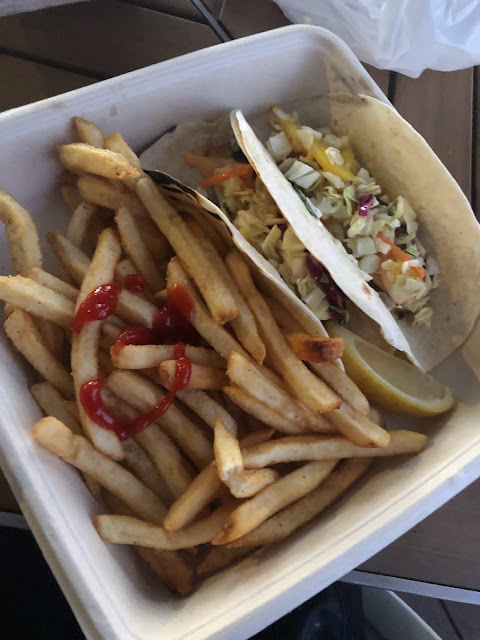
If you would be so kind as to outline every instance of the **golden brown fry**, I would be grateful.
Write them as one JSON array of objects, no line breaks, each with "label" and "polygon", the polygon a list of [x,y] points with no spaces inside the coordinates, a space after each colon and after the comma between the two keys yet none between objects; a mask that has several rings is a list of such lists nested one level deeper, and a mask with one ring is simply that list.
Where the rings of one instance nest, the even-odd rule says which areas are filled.
[{"label": "golden brown fry", "polygon": [[[61,422],[76,435],[82,435],[83,433],[80,423],[70,412],[66,406],[66,402],[59,393],[53,386],[48,383],[39,383],[31,386],[30,391],[35,400],[46,416],[52,416]],[[101,494],[101,485],[89,475],[82,473],[86,485],[89,491],[94,498],[98,499]],[[76,409],[76,403],[71,401],[75,407]]]},{"label": "golden brown fry", "polygon": [[62,185],[61,190],[62,197],[69,208],[74,211],[78,205],[82,202],[82,198],[75,184],[65,183],[67,184]]},{"label": "golden brown fry", "polygon": [[5,226],[5,231],[9,247],[12,262],[16,274],[26,277],[32,267],[41,268],[43,260],[36,226],[29,212],[4,190],[0,189],[0,219]]},{"label": "golden brown fry", "polygon": [[168,201],[161,195],[153,181],[149,178],[142,178],[137,183],[137,193],[155,223],[174,249],[182,263],[198,287],[214,319],[219,323],[224,323],[238,316],[238,309],[233,296],[221,273],[217,272],[211,265],[207,255],[198,242],[182,218]]},{"label": "golden brown fry", "polygon": [[36,282],[49,288],[63,296],[74,303],[78,296],[79,290],[61,279],[39,268],[32,268],[27,276]]},{"label": "golden brown fry", "polygon": [[76,173],[89,173],[111,179],[116,180],[121,180],[138,177],[141,173],[134,167],[121,155],[105,149],[99,149],[84,143],[73,143],[59,146],[59,153],[60,161],[64,167]]},{"label": "golden brown fry", "polygon": [[69,222],[65,236],[72,244],[81,249],[87,239],[87,235],[90,222],[97,213],[97,207],[87,202],[82,201],[75,209]]},{"label": "golden brown fry", "polygon": [[[82,404],[80,398],[81,389],[84,384],[99,377],[98,362],[98,347],[102,322],[97,321],[87,323],[79,333],[74,332],[72,338],[71,364],[77,402],[79,409],[81,422],[86,434],[100,451],[116,460],[121,460],[123,456],[123,450],[116,434],[98,425],[89,417]],[[88,295],[97,287],[112,281],[115,268],[121,254],[121,247],[115,232],[107,228],[100,236],[93,258],[83,280],[76,304],[76,312]]]},{"label": "golden brown fry", "polygon": [[[174,345],[126,345],[117,353],[112,353],[112,361],[117,368],[134,370],[154,367],[165,361],[174,359]],[[202,347],[188,346],[185,347],[185,355],[195,364],[213,368],[225,369],[227,363],[214,350]]]},{"label": "golden brown fry", "polygon": [[173,255],[173,251],[166,238],[160,231],[151,218],[146,217],[141,219],[141,223],[139,226],[139,231],[143,241],[154,258],[159,261],[167,261]]},{"label": "golden brown fry", "polygon": [[[222,389],[228,381],[227,377],[224,370],[192,363],[191,366],[191,374],[187,389],[200,389],[209,390]],[[163,386],[170,389],[174,381],[176,368],[176,360],[168,360],[160,363],[159,368],[159,378]]]},{"label": "golden brown fry", "polygon": [[87,440],[83,436],[75,435],[64,425],[54,417],[46,417],[36,423],[33,429],[33,435],[39,443],[53,453],[94,478],[103,486],[123,500],[136,514],[152,523],[161,523],[166,513],[165,507],[158,497],[132,474],[110,458],[99,451]]},{"label": "golden brown fry", "polygon": [[224,386],[223,391],[231,400],[245,411],[258,419],[265,424],[270,426],[279,431],[288,434],[295,434],[310,433],[311,431],[308,427],[304,426],[285,417],[273,410],[267,405],[263,403],[243,389],[235,385]]},{"label": "golden brown fry", "polygon": [[104,137],[100,128],[95,124],[80,117],[74,117],[74,124],[80,141],[89,145],[102,149],[104,146]]},{"label": "golden brown fry", "polygon": [[287,342],[298,359],[312,363],[321,363],[336,360],[342,356],[344,348],[344,343],[343,339],[324,337],[312,337],[304,333],[292,333],[285,336]]},{"label": "golden brown fry", "polygon": [[115,211],[121,206],[127,206],[131,213],[141,218],[146,218],[147,213],[137,196],[121,184],[119,189],[114,185],[103,179],[92,176],[79,176],[77,184],[78,190],[82,199],[90,203]]},{"label": "golden brown fry", "polygon": [[296,357],[287,344],[267,304],[253,283],[248,266],[238,251],[231,251],[225,259],[233,277],[251,308],[258,324],[260,333],[267,348],[268,353],[276,369],[288,383],[297,397],[310,409],[315,412],[320,413],[339,407],[340,400],[336,394],[320,380]]},{"label": "golden brown fry", "polygon": [[369,410],[367,416],[371,421],[380,426],[384,427],[384,420],[383,416],[381,412],[377,407],[371,406],[370,405]]},{"label": "golden brown fry", "polygon": [[192,324],[201,336],[226,360],[227,360],[232,352],[237,352],[242,354],[247,357],[247,353],[231,334],[215,322],[196,292],[190,279],[177,258],[172,258],[169,263],[167,271],[167,282],[168,288],[178,285],[182,285],[187,291],[193,304]]},{"label": "golden brown fry", "polygon": [[367,416],[369,409],[369,403],[366,397],[358,387],[339,366],[332,362],[326,362],[322,363],[311,363],[312,370],[330,386],[342,399],[345,402],[357,411]]},{"label": "golden brown fry", "polygon": [[227,375],[232,382],[252,396],[260,403],[267,406],[271,410],[277,413],[286,420],[291,422],[290,430],[297,428],[298,432],[302,432],[307,428],[320,432],[331,433],[337,431],[325,416],[311,412],[286,390],[279,387],[263,375],[263,369],[260,369],[240,354],[234,352],[229,359],[227,369]]},{"label": "golden brown fry", "polygon": [[136,154],[132,150],[126,142],[121,134],[117,132],[115,132],[105,137],[104,142],[104,147],[116,153],[123,155],[131,165],[139,170],[139,172],[143,173],[141,169],[140,161]]},{"label": "golden brown fry", "polygon": [[241,504],[230,516],[223,530],[212,541],[213,545],[225,544],[237,539],[251,531],[277,512],[298,500],[317,487],[328,475],[336,465],[338,461],[318,461],[308,463],[274,482],[251,499]]},{"label": "golden brown fry", "polygon": [[211,548],[211,549],[197,568],[197,575],[201,577],[225,568],[254,551],[255,547],[245,547],[229,548],[221,546]]},{"label": "golden brown fry", "polygon": [[327,412],[327,416],[342,434],[358,446],[363,447],[385,447],[390,441],[390,436],[387,431],[373,422],[366,416],[353,409],[344,402],[338,409]]},{"label": "golden brown fry", "polygon": [[242,499],[249,498],[255,495],[279,479],[281,475],[276,471],[271,469],[265,468],[256,470],[243,470],[234,473],[225,481],[231,492],[234,497]]},{"label": "golden brown fry", "polygon": [[211,514],[183,529],[172,532],[167,532],[162,528],[137,519],[124,516],[106,515],[99,515],[94,518],[94,523],[100,536],[104,541],[120,544],[132,544],[152,548],[174,550],[194,547],[198,545],[207,543],[222,529],[228,516],[234,507],[235,502],[231,501],[219,508]]},{"label": "golden brown fry", "polygon": [[15,347],[25,358],[46,380],[67,397],[73,397],[73,382],[72,377],[62,364],[50,351],[37,328],[31,316],[21,308],[16,308],[8,317],[4,324],[5,331]]},{"label": "golden brown fry", "polygon": [[[182,450],[199,469],[209,464],[213,457],[213,447],[201,429],[184,415],[176,405],[172,404],[168,410],[158,421],[172,439],[179,445]],[[129,371],[115,371],[107,380],[107,387],[116,395],[120,397],[140,411],[148,411],[161,402],[166,393],[161,388],[139,375]]]},{"label": "golden brown fry", "polygon": [[163,525],[166,531],[173,531],[184,527],[192,522],[196,517],[200,513],[217,497],[222,486],[222,483],[218,475],[216,465],[212,464],[202,469],[182,495],[178,497],[169,510],[165,518]]},{"label": "golden brown fry", "polygon": [[70,401],[68,400],[64,400],[64,405],[69,414],[80,424],[80,418],[78,408],[75,400]]},{"label": "golden brown fry", "polygon": [[[168,502],[183,494],[193,479],[193,475],[188,468],[177,447],[158,424],[153,424],[134,436],[135,441],[141,446],[148,455],[157,471],[164,482],[168,491]],[[127,423],[138,417],[139,413],[114,394],[108,387],[102,390],[102,397],[107,407]],[[125,452],[125,442],[123,448]]]},{"label": "golden brown fry", "polygon": [[238,315],[231,322],[232,329],[240,343],[252,356],[259,364],[263,363],[266,353],[265,345],[260,337],[255,319],[248,305],[244,299],[228,270],[223,259],[207,236],[201,225],[194,218],[187,218],[186,224],[199,243],[211,262],[212,266],[217,272],[222,274],[233,296],[238,309]]},{"label": "golden brown fry", "polygon": [[225,482],[233,475],[243,470],[243,459],[239,443],[235,436],[228,431],[221,418],[217,418],[215,425],[214,436],[214,451],[217,470],[220,479]]},{"label": "golden brown fry", "polygon": [[157,259],[154,258],[145,245],[139,231],[139,226],[136,221],[134,216],[126,206],[120,206],[116,212],[115,219],[120,235],[122,245],[126,253],[140,274],[144,277],[145,281],[153,292],[159,291],[165,287],[166,283],[165,279],[161,272]]},{"label": "golden brown fry", "polygon": [[131,438],[122,443],[124,454],[124,460],[127,466],[131,469],[135,476],[149,488],[167,505],[171,503],[171,494],[165,481],[158,471],[158,470],[145,450],[135,439]]},{"label": "golden brown fry", "polygon": [[74,304],[63,296],[48,288],[30,279],[19,276],[0,276],[0,298],[6,302],[19,307],[32,314],[38,317],[46,319],[66,328],[70,328],[74,310]]},{"label": "golden brown fry", "polygon": [[248,468],[259,468],[284,462],[295,462],[309,460],[321,460],[360,457],[380,457],[418,453],[423,450],[427,442],[426,435],[410,431],[401,430],[389,432],[391,439],[387,446],[371,448],[357,446],[345,438],[332,436],[291,436],[268,442],[248,449],[243,452],[244,465]]},{"label": "golden brown fry", "polygon": [[[222,419],[226,427],[233,435],[237,436],[237,423],[235,419],[224,406],[212,398],[206,393],[200,390],[185,389],[176,393],[176,397],[191,409],[195,413],[213,430],[215,426],[215,422],[218,416]],[[187,356],[188,354],[188,346],[187,348]]]},{"label": "golden brown fry", "polygon": [[371,464],[371,460],[361,459],[344,460],[318,487],[290,506],[271,517],[249,533],[230,543],[228,547],[249,547],[274,543],[286,538],[294,531],[308,522],[336,500],[367,471]]}]

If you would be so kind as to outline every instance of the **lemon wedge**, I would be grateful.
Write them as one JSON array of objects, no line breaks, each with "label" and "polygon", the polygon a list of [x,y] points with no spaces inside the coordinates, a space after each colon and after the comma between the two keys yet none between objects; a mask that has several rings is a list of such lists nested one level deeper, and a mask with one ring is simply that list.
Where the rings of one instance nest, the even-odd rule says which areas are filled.
[{"label": "lemon wedge", "polygon": [[372,403],[395,413],[419,416],[429,416],[445,412],[453,406],[455,400],[453,391],[413,365],[388,353],[359,337],[343,327],[329,323],[328,331],[331,336],[344,339],[345,345],[343,357],[346,372]]}]

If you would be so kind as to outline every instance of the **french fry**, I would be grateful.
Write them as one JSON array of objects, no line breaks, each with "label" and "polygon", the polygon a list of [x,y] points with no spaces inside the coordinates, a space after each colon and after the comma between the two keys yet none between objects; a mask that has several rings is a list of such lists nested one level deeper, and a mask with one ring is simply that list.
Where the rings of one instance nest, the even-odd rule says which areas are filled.
[{"label": "french fry", "polygon": [[271,517],[249,533],[232,542],[228,546],[232,548],[237,547],[249,547],[275,543],[286,538],[294,531],[304,525],[320,513],[336,500],[368,470],[372,461],[367,459],[353,459],[342,461],[338,467],[315,489],[296,502]]},{"label": "french fry", "polygon": [[137,196],[126,188],[117,188],[113,184],[94,176],[79,176],[77,183],[78,191],[82,199],[92,204],[116,211],[120,206],[126,206],[134,215],[143,219],[147,216],[147,212],[140,201]]},{"label": "french fry", "polygon": [[0,299],[19,307],[35,316],[46,319],[66,328],[70,328],[71,323],[74,311],[74,304],[63,296],[47,287],[27,278],[20,276],[0,276]]},{"label": "french fry", "polygon": [[79,290],[61,279],[39,268],[32,268],[28,275],[29,278],[63,296],[74,303],[78,296]]},{"label": "french fry", "polygon": [[[65,401],[56,389],[48,383],[37,383],[30,388],[30,392],[35,400],[46,416],[52,416],[61,422],[71,430],[74,435],[82,435],[83,433],[80,423],[70,412],[65,405]],[[94,498],[98,499],[101,494],[101,487],[99,483],[90,476],[82,473],[86,485],[89,491]],[[73,403],[75,408],[77,404]]]},{"label": "french fry", "polygon": [[61,362],[65,359],[65,353],[64,349],[65,343],[65,335],[63,330],[50,321],[43,318],[32,318],[32,319],[49,351],[55,358]]},{"label": "french fry", "polygon": [[228,431],[221,418],[217,418],[215,425],[214,436],[214,451],[217,470],[220,479],[225,482],[233,475],[243,470],[243,459],[239,443],[235,436]]},{"label": "french fry", "polygon": [[323,337],[312,337],[307,334],[301,333],[294,333],[285,335],[287,342],[294,353],[300,360],[306,361],[312,363],[322,363],[336,360],[342,356],[344,348],[344,343],[343,339]]},{"label": "french fry", "polygon": [[183,529],[172,532],[167,532],[162,528],[137,519],[124,516],[106,515],[99,515],[94,518],[94,524],[101,538],[107,542],[119,544],[132,544],[157,549],[175,550],[194,547],[198,545],[207,543],[222,529],[228,516],[234,507],[235,502],[231,501],[219,508],[211,514]]},{"label": "french fry", "polygon": [[198,287],[214,319],[219,323],[224,323],[238,316],[238,309],[233,296],[221,273],[216,272],[211,265],[206,254],[182,218],[173,207],[160,193],[150,178],[142,178],[137,183],[137,193],[155,223],[174,249],[182,263]]},{"label": "french fry", "polygon": [[145,281],[153,292],[159,291],[165,287],[166,281],[159,268],[157,260],[155,260],[144,243],[134,216],[124,205],[117,209],[115,217],[115,221],[120,234],[122,245],[126,253],[140,274],[144,277]]},{"label": "french fry", "polygon": [[225,568],[256,550],[255,547],[243,547],[229,548],[220,546],[211,548],[211,549],[197,568],[197,575],[201,577]]},{"label": "french fry", "polygon": [[123,137],[119,132],[115,132],[105,137],[104,142],[104,147],[116,153],[124,156],[131,166],[135,167],[139,172],[143,174],[139,159],[126,142]]},{"label": "french fry", "polygon": [[[169,496],[167,502],[171,502],[171,498],[175,499],[183,494],[193,479],[193,474],[187,466],[174,442],[166,435],[158,424],[154,423],[134,436],[134,440],[141,446],[148,455],[167,488]],[[139,413],[125,402],[113,394],[109,388],[103,388],[102,397],[106,406],[123,420],[129,422],[138,417]],[[124,451],[126,442],[122,444]]]},{"label": "french fry", "polygon": [[73,211],[75,210],[78,205],[82,202],[82,198],[75,184],[67,183],[61,186],[61,193],[64,200],[68,207]]},{"label": "french fry", "polygon": [[52,417],[46,417],[36,423],[33,429],[33,435],[39,444],[95,479],[104,487],[116,495],[128,505],[137,515],[152,523],[161,523],[166,513],[165,507],[159,498],[133,475],[116,462],[96,449],[91,443],[82,436],[74,435],[64,424]]},{"label": "french fry", "polygon": [[11,196],[5,191],[0,189],[0,219],[5,226],[5,231],[8,243],[13,266],[16,274],[27,277],[30,270],[33,267],[41,268],[43,260],[36,226],[29,212],[23,207]]},{"label": "french fry", "polygon": [[[237,436],[238,427],[235,419],[224,406],[212,398],[206,393],[200,390],[185,389],[176,393],[176,397],[191,409],[195,413],[214,431],[215,423],[217,416],[221,418],[226,427],[233,435]],[[188,346],[187,349],[187,356],[188,354]]]},{"label": "french fry", "polygon": [[166,505],[170,504],[172,497],[164,478],[160,474],[143,447],[134,439],[131,438],[122,443],[125,464],[129,467],[136,477],[155,493],[162,501]]},{"label": "french fry", "polygon": [[307,428],[317,431],[327,433],[335,432],[335,428],[324,416],[311,412],[287,391],[279,387],[270,380],[262,375],[262,371],[240,354],[234,352],[228,360],[227,373],[230,380],[253,397],[260,403],[267,406],[285,419],[291,422],[291,429],[297,427],[298,431],[303,431]]},{"label": "french fry", "polygon": [[227,361],[232,352],[239,352],[247,357],[247,353],[243,348],[228,331],[214,320],[197,294],[190,279],[177,258],[172,258],[168,264],[167,273],[167,284],[169,288],[179,284],[183,286],[187,291],[192,302],[193,309],[192,320],[192,324],[199,334]]},{"label": "french fry", "polygon": [[[166,551],[150,549],[143,547],[134,547],[137,552],[149,566],[154,573],[172,590],[177,592],[182,596],[188,595],[193,588],[193,571],[185,562],[177,551]],[[133,512],[116,496],[110,492],[104,491],[104,499],[106,504],[111,511],[117,515],[134,516]]]},{"label": "french fry", "polygon": [[226,258],[226,262],[231,274],[249,305],[258,323],[260,334],[267,347],[268,353],[277,370],[290,386],[297,397],[310,409],[315,412],[320,413],[339,407],[340,401],[337,395],[311,372],[302,361],[298,360],[289,347],[272,314],[265,301],[253,283],[248,266],[240,254],[236,251],[231,251]]},{"label": "french fry", "polygon": [[241,504],[230,516],[223,530],[212,539],[212,545],[225,544],[243,536],[257,527],[271,516],[298,500],[314,489],[324,480],[337,464],[338,460],[332,461],[320,461],[308,463],[274,482],[251,499]]},{"label": "french fry", "polygon": [[[110,350],[112,346],[116,343],[121,333],[121,329],[112,325],[104,323],[101,328],[101,338],[100,343],[100,347],[106,350]],[[115,363],[112,364],[116,367]]]},{"label": "french fry", "polygon": [[68,412],[74,419],[74,420],[80,424],[80,417],[77,405],[75,400],[64,400],[63,404]]},{"label": "french fry", "polygon": [[[71,364],[77,402],[79,409],[82,426],[85,432],[99,450],[117,460],[121,460],[123,456],[123,450],[116,434],[100,426],[90,418],[84,408],[80,399],[81,388],[86,383],[92,380],[98,379],[98,346],[102,321],[92,321],[85,325],[79,333],[73,332],[72,339]],[[121,247],[115,232],[107,228],[100,236],[93,258],[83,280],[76,304],[76,312],[88,295],[97,287],[112,281],[115,268],[121,254]]]},{"label": "french fry", "polygon": [[369,402],[365,396],[359,388],[339,366],[332,362],[325,362],[321,363],[311,363],[312,370],[321,378],[338,394],[341,399],[357,411],[367,416],[369,409]]},{"label": "french fry", "polygon": [[84,244],[85,243],[90,222],[97,212],[97,207],[87,202],[82,201],[75,209],[70,219],[65,236],[72,244],[81,249]]},{"label": "french fry", "polygon": [[370,405],[369,410],[367,417],[373,422],[378,425],[383,427],[384,425],[384,419],[382,414],[380,410],[376,407]]},{"label": "french fry", "polygon": [[327,412],[327,416],[342,434],[358,446],[363,447],[385,447],[390,441],[390,436],[388,432],[380,426],[371,421],[368,417],[356,411],[344,402],[340,407],[332,411]]},{"label": "french fry", "polygon": [[51,353],[36,326],[31,316],[21,308],[16,308],[8,317],[4,324],[5,331],[15,347],[25,358],[46,380],[67,397],[73,397],[73,382],[72,377],[59,360]]},{"label": "french fry", "polygon": [[248,498],[254,496],[268,486],[275,482],[280,478],[280,474],[274,470],[266,468],[255,470],[244,470],[236,472],[229,476],[226,483],[234,497],[242,499]]},{"label": "french fry", "polygon": [[80,141],[89,145],[102,149],[104,146],[104,137],[100,128],[95,124],[80,117],[74,117],[74,124]]},{"label": "french fry", "polygon": [[371,448],[367,447],[359,447],[343,437],[325,436],[291,436],[268,442],[249,448],[243,452],[244,465],[248,468],[260,468],[284,462],[296,462],[308,460],[324,460],[344,458],[364,458],[420,453],[427,444],[427,435],[403,430],[389,432],[391,439],[387,446]]},{"label": "french fry", "polygon": [[[196,466],[201,469],[211,462],[213,456],[213,448],[201,429],[184,415],[176,405],[172,404],[166,413],[160,418],[158,422]],[[161,402],[166,394],[159,387],[141,376],[132,372],[117,370],[106,380],[106,386],[116,395],[120,397],[140,411],[148,411]]]},{"label": "french fry", "polygon": [[221,255],[218,253],[214,245],[207,236],[202,226],[193,218],[186,219],[186,224],[201,246],[207,255],[213,267],[217,272],[222,274],[233,296],[238,309],[238,315],[231,320],[231,326],[238,340],[246,350],[259,364],[263,363],[266,353],[265,345],[260,337],[255,319],[248,305],[242,296],[236,284],[230,274]]},{"label": "french fry", "polygon": [[189,525],[218,495],[222,486],[222,482],[218,475],[216,465],[212,464],[202,469],[182,495],[180,495],[170,508],[164,520],[163,525],[166,531],[173,531]]},{"label": "french fry", "polygon": [[[191,366],[191,374],[187,389],[200,389],[207,390],[222,389],[228,381],[227,377],[224,370],[192,363]],[[169,390],[174,382],[176,367],[176,360],[168,360],[160,363],[159,368],[159,373],[161,384]]]},{"label": "french fry", "polygon": [[84,143],[72,143],[59,146],[59,155],[60,161],[64,167],[76,173],[89,173],[111,179],[116,180],[123,180],[129,178],[137,178],[141,173],[134,167],[121,155],[108,150],[97,148]]},{"label": "french fry", "polygon": [[[117,353],[112,353],[112,360],[116,368],[138,370],[157,366],[162,362],[174,359],[174,345],[126,345]],[[188,346],[185,347],[185,355],[190,359],[193,364],[201,365],[212,368],[225,369],[227,362],[213,350],[202,347]]]},{"label": "french fry", "polygon": [[160,231],[151,218],[146,217],[141,219],[141,223],[139,226],[139,231],[143,241],[152,255],[159,261],[167,261],[173,255],[173,251],[166,238]]},{"label": "french fry", "polygon": [[312,433],[308,427],[288,419],[270,408],[271,407],[263,403],[240,387],[235,385],[230,385],[223,388],[223,392],[236,404],[249,414],[255,417],[265,424],[270,426],[280,432],[293,435],[295,434]]},{"label": "french fry", "polygon": [[313,318],[309,313],[303,313],[295,318],[290,311],[283,305],[286,304],[285,298],[276,285],[266,278],[257,276],[255,278],[256,285],[264,295],[266,301],[280,328],[286,333],[305,333],[313,337],[327,337],[327,333],[321,331],[317,320]]}]

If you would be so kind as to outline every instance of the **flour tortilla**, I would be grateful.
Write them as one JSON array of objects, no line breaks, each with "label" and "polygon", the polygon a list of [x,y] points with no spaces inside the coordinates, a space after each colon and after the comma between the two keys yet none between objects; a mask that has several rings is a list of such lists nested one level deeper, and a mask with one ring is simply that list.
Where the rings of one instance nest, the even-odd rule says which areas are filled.
[{"label": "flour tortilla", "polygon": [[[403,352],[417,365],[428,371],[443,360],[467,339],[480,312],[480,229],[467,200],[455,181],[422,137],[391,107],[371,97],[334,94],[329,97],[330,119],[325,116],[325,96],[299,102],[293,105],[302,123],[316,128],[331,125],[338,135],[348,135],[358,160],[374,175],[376,181],[391,198],[401,195],[407,198],[417,214],[419,225],[419,237],[429,254],[435,258],[440,268],[440,286],[431,291],[430,298],[434,313],[431,327],[420,326],[412,327],[409,319],[400,320],[392,314],[349,257],[342,244],[329,233],[321,222],[314,220],[258,138],[266,138],[265,129],[266,115],[252,119],[253,129],[239,110],[232,113],[232,126],[244,152],[303,244],[327,269],[337,284],[355,305],[378,325],[383,336],[390,345]],[[354,312],[350,329],[359,334],[372,331],[364,319],[356,324]]]}]

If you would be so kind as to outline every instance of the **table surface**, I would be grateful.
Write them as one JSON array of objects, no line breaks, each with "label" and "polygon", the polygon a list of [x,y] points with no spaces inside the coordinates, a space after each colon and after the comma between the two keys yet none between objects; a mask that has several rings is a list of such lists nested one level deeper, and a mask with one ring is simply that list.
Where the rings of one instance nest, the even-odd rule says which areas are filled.
[{"label": "table surface", "polygon": [[[33,13],[7,17],[0,20],[0,110],[7,110],[176,56],[218,43],[220,37],[190,0],[144,0],[140,1],[98,0],[94,2],[64,6]],[[480,112],[478,67],[447,73],[427,71],[416,79],[366,66],[369,72],[398,110],[425,138],[456,179],[476,211],[480,200],[480,172],[477,168],[480,157],[477,124]],[[477,529],[480,519],[480,481],[478,481],[413,529],[360,567],[362,571],[476,591],[480,591],[480,540]],[[280,9],[269,0],[205,0],[205,4],[229,36],[235,38],[288,24]],[[18,512],[18,507],[4,480],[0,475],[0,510]]]}]

